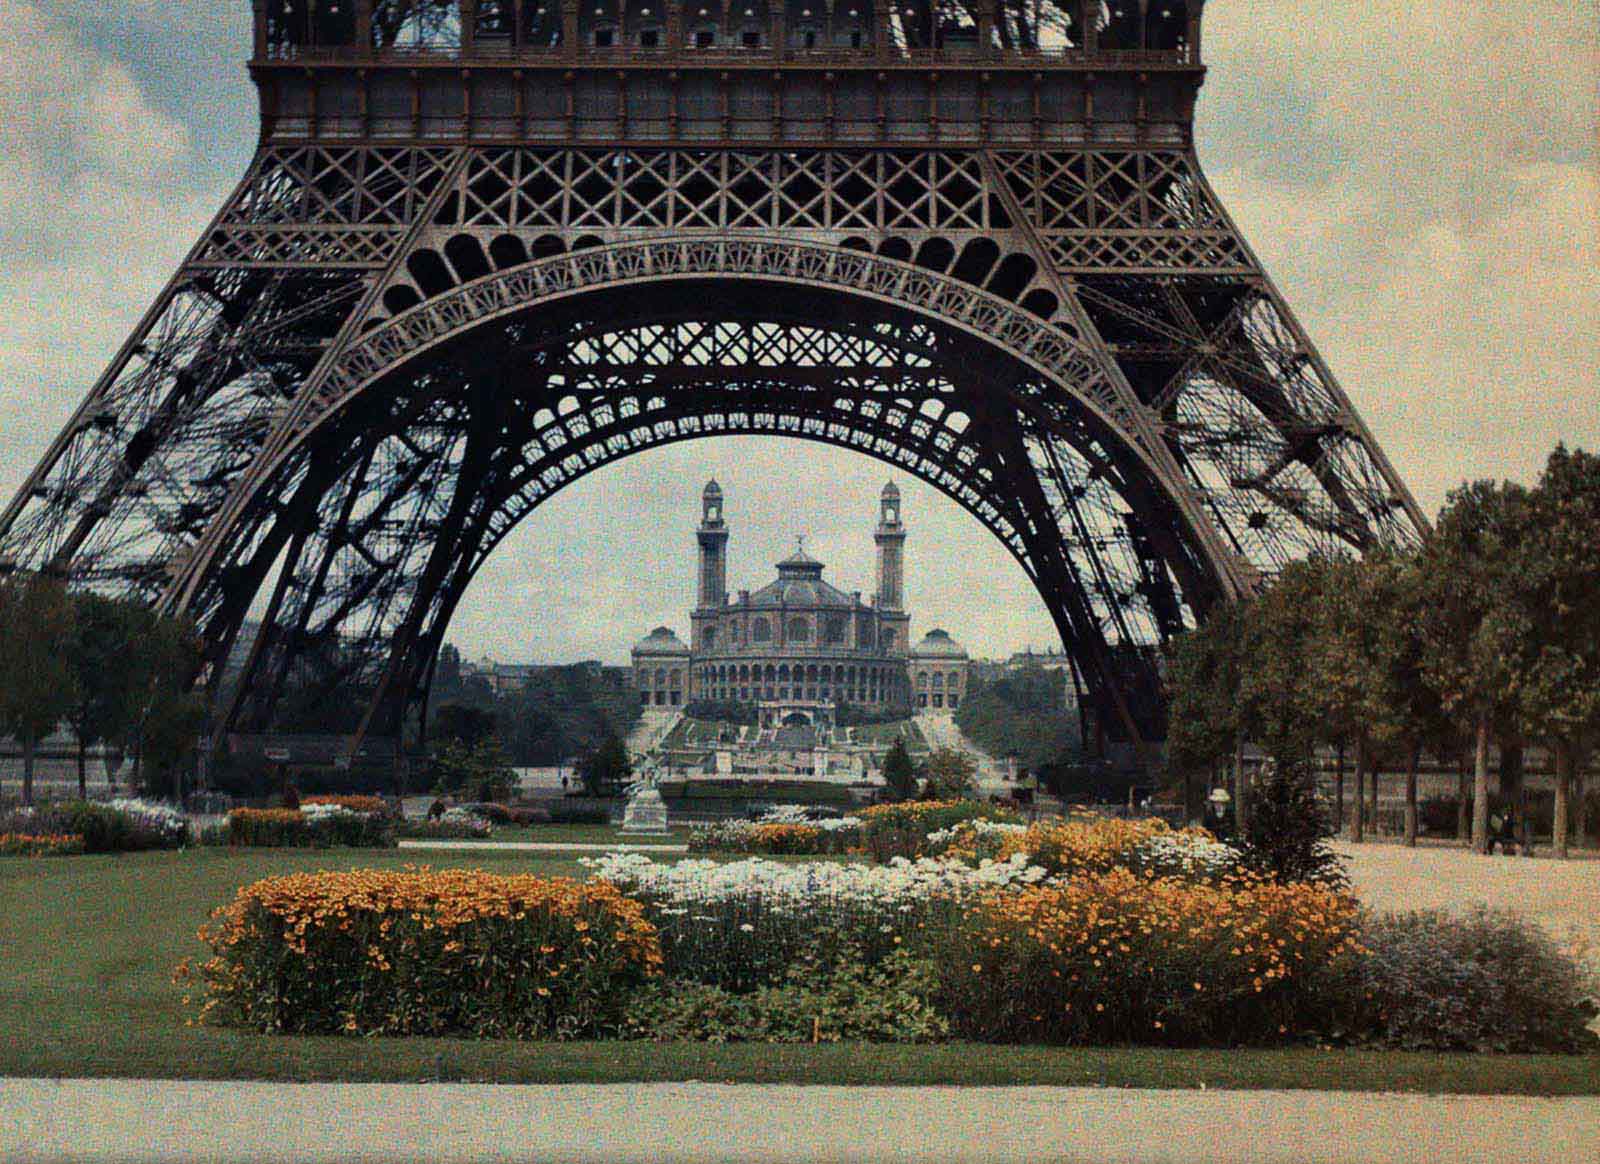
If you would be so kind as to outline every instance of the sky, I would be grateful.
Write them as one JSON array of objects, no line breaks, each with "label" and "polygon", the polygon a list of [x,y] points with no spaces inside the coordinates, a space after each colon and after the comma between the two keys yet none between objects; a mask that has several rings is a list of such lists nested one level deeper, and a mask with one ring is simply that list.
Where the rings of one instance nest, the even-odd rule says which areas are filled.
[{"label": "sky", "polygon": [[[1211,0],[1203,42],[1210,71],[1197,114],[1198,152],[1214,186],[1405,480],[1430,514],[1463,478],[1532,480],[1555,442],[1600,449],[1600,180],[1597,175],[1598,1],[1369,0],[1336,6],[1314,0]],[[246,1],[0,0],[0,492],[9,498],[245,169],[256,137],[254,94],[245,73],[250,7]],[[628,646],[660,622],[687,633],[700,485],[715,474],[727,494],[730,589],[760,587],[800,533],[840,589],[871,592],[876,494],[891,476],[905,493],[907,588],[915,635],[943,625],[980,657],[1053,642],[1052,623],[1020,569],[976,521],[939,493],[861,456],[799,442],[727,437],[667,447],[608,467],[558,494],[508,538],[468,592],[450,633],[466,654],[508,660],[625,659]]]}]

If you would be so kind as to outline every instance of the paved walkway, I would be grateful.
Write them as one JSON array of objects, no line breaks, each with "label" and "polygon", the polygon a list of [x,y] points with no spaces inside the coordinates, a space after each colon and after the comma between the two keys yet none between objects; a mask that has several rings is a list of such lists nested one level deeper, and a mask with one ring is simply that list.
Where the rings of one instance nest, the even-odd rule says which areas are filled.
[{"label": "paved walkway", "polygon": [[468,850],[500,850],[554,853],[583,853],[629,851],[668,854],[681,854],[689,852],[687,844],[660,843],[593,843],[565,842],[529,842],[513,841],[430,839],[403,839],[398,842],[398,848],[463,851]]},{"label": "paved walkway", "polygon": [[380,1085],[0,1080],[0,1159],[51,1162],[357,1162],[399,1159],[438,1162],[495,1160],[669,1162],[938,1161],[942,1164],[1063,1161],[1128,1164],[1226,1161],[1235,1164],[1377,1164],[1430,1161],[1440,1164],[1576,1164],[1593,1160],[1600,1140],[1600,1099],[1441,1097],[1359,1093],[1150,1091],[1054,1088],[861,1088],[687,1084],[589,1086]]}]

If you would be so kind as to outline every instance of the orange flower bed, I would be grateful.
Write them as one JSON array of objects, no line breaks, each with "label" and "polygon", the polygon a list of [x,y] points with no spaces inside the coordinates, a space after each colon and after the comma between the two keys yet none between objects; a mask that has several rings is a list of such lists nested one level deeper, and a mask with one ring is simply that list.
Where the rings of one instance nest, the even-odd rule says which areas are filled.
[{"label": "orange flower bed", "polygon": [[873,805],[862,809],[859,814],[864,819],[914,819],[935,816],[971,803],[960,799],[927,801],[909,801]]},{"label": "orange flower bed", "polygon": [[37,835],[6,833],[0,835],[0,855],[17,856],[45,856],[81,854],[85,848],[84,838],[80,835],[51,834],[47,835]]},{"label": "orange flower bed", "polygon": [[1025,831],[1003,837],[996,859],[1006,860],[1018,853],[1028,854],[1030,863],[1040,865],[1052,874],[1074,874],[1078,872],[1105,872],[1126,863],[1129,854],[1154,836],[1174,834],[1174,830],[1163,820],[1152,818],[1127,820],[1080,813],[1068,819],[1037,822]]},{"label": "orange flower bed", "polygon": [[1127,1042],[1222,1043],[1277,1039],[1314,1030],[1318,1022],[1315,977],[1356,948],[1357,903],[1346,895],[1308,884],[1285,885],[1252,877],[1234,877],[1219,885],[1150,877],[1116,869],[1063,883],[989,895],[964,923],[941,962],[943,1006],[968,1037],[1007,1042],[1098,1043]]},{"label": "orange flower bed", "polygon": [[544,1038],[599,1034],[615,1028],[629,987],[661,970],[660,940],[640,907],[609,884],[460,870],[409,869],[402,872],[369,870],[292,874],[246,885],[199,933],[213,955],[197,968],[179,967],[180,979],[199,979],[204,995],[201,1018],[270,1033],[463,1034],[491,1037]]},{"label": "orange flower bed", "polygon": [[338,806],[353,812],[382,815],[388,813],[388,806],[382,798],[369,795],[330,795],[308,795],[300,800],[302,805],[312,805],[321,804]]}]

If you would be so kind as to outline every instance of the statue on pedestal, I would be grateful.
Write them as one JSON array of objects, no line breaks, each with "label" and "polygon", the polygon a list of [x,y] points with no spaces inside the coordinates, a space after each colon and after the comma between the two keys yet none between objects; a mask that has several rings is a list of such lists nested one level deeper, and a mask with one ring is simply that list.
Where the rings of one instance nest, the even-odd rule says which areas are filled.
[{"label": "statue on pedestal", "polygon": [[661,774],[659,754],[653,750],[642,758],[638,766],[638,778],[625,788],[627,802],[620,831],[626,834],[653,836],[665,836],[670,834],[667,809],[658,787]]}]

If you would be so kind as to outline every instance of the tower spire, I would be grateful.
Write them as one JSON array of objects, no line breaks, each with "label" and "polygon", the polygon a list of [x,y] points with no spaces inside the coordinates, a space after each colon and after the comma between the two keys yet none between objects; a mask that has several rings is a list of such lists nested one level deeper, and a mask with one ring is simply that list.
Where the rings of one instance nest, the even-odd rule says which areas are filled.
[{"label": "tower spire", "polygon": [[877,578],[876,601],[879,609],[898,611],[904,609],[903,553],[906,531],[902,520],[900,492],[892,481],[885,485],[880,496],[879,520],[875,533],[877,549]]},{"label": "tower spire", "polygon": [[726,604],[726,546],[729,535],[724,518],[722,489],[713,478],[706,485],[702,494],[702,518],[697,534],[699,559],[697,607],[702,610],[718,608]]}]

